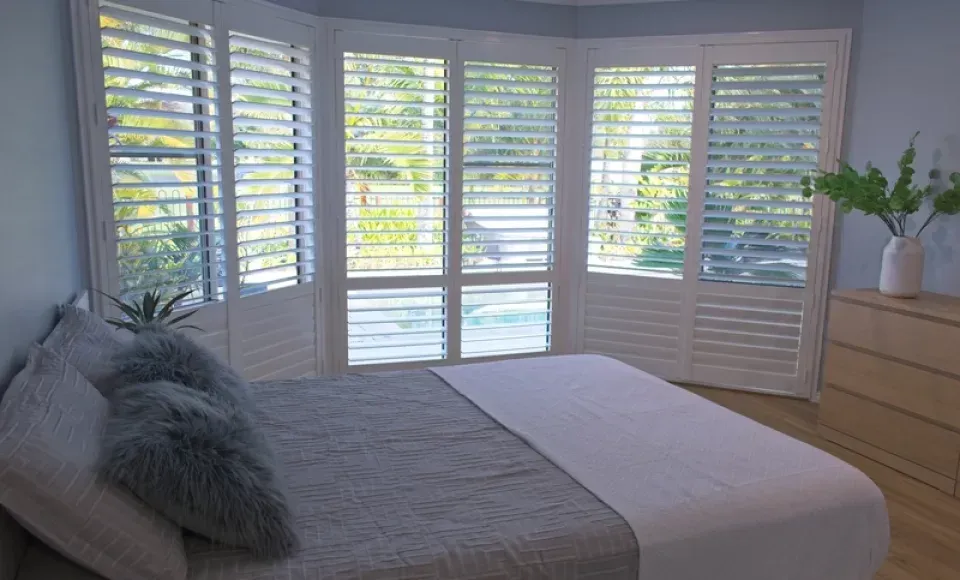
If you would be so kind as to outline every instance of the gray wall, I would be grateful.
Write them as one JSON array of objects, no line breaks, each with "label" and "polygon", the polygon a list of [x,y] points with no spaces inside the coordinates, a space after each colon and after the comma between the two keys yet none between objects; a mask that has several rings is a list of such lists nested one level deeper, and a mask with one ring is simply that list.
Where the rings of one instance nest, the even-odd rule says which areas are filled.
[{"label": "gray wall", "polygon": [[407,24],[442,26],[466,29],[562,37],[575,37],[577,12],[576,7],[512,0],[270,0],[275,3],[321,16],[390,22]]},{"label": "gray wall", "polygon": [[578,15],[577,36],[583,38],[651,36],[837,28],[857,28],[860,23],[863,0],[696,0],[694,1],[611,5],[580,8]]},{"label": "gray wall", "polygon": [[[892,181],[897,174],[896,162],[912,134],[919,129],[917,175],[923,184],[930,168],[936,166],[946,173],[960,170],[960,35],[956,32],[960,17],[960,3],[956,0],[865,0],[858,77],[852,100],[850,129],[846,136],[849,163],[860,169],[870,160]],[[878,219],[856,214],[844,216],[840,239],[839,260],[835,262],[837,287],[875,287],[878,281],[881,252],[890,235]],[[926,250],[924,289],[960,296],[960,215],[941,219],[923,233],[923,240]]]},{"label": "gray wall", "polygon": [[76,178],[75,155],[77,138],[74,82],[70,53],[70,31],[65,0],[0,0],[3,5],[0,21],[0,142],[0,288],[0,391],[15,370],[29,343],[43,337],[54,321],[55,304],[66,301],[83,285],[82,253],[78,248],[78,187]]}]

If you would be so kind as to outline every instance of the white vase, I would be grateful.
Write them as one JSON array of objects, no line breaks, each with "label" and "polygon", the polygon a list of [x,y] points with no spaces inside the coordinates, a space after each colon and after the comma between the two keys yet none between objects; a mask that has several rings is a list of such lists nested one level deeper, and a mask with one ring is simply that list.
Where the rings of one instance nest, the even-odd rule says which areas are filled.
[{"label": "white vase", "polygon": [[883,250],[879,289],[881,293],[887,296],[899,298],[915,298],[921,291],[924,261],[924,250],[920,241],[915,237],[909,237],[893,236]]}]

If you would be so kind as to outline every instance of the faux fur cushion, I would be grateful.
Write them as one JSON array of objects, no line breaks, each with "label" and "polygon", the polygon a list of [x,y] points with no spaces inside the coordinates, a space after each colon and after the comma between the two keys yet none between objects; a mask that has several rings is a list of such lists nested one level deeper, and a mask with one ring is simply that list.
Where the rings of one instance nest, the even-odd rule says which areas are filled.
[{"label": "faux fur cushion", "polygon": [[106,479],[129,488],[147,504],[188,530],[228,545],[248,548],[256,557],[273,559],[288,556],[298,545],[292,514],[272,450],[246,411],[200,391],[168,381],[119,387],[110,396],[111,411],[102,440],[101,472]]},{"label": "faux fur cushion", "polygon": [[129,385],[161,381],[176,383],[249,409],[252,404],[247,383],[231,368],[214,355],[182,333],[161,325],[143,327],[129,345],[118,350],[112,360],[116,385]]}]

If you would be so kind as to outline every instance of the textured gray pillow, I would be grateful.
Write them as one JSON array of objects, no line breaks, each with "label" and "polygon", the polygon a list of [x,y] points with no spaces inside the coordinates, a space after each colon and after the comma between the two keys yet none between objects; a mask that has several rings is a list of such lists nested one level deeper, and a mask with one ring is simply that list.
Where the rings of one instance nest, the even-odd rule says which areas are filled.
[{"label": "textured gray pillow", "polygon": [[145,502],[188,530],[228,545],[248,548],[257,558],[284,558],[297,548],[298,541],[286,493],[272,450],[247,412],[220,399],[168,381],[118,387],[110,396],[111,412],[103,439],[101,472],[107,480],[126,486]]},{"label": "textured gray pillow", "polygon": [[161,381],[176,383],[249,409],[252,405],[248,384],[230,367],[218,359],[215,355],[199,345],[182,333],[161,325],[144,326],[128,345],[119,349],[113,357],[112,364],[117,385],[130,385]]},{"label": "textured gray pillow", "polygon": [[113,385],[110,364],[112,356],[124,346],[133,340],[133,334],[125,330],[118,330],[94,313],[71,305],[65,305],[61,317],[51,334],[43,341],[43,346],[58,355],[75,368],[103,394],[107,394]]},{"label": "textured gray pillow", "polygon": [[186,578],[187,564],[180,529],[125,489],[98,478],[96,472],[100,438],[108,416],[108,403],[80,373],[57,355],[39,346],[33,346],[29,353],[26,368],[16,376],[0,404],[0,501],[26,529],[69,558],[111,580],[173,580]]}]

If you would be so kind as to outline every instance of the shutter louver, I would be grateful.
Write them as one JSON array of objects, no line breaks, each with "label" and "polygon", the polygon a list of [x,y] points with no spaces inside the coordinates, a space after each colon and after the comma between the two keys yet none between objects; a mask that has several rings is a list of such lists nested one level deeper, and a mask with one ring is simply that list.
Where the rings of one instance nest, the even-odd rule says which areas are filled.
[{"label": "shutter louver", "polygon": [[220,145],[218,141],[218,102],[212,33],[209,28],[175,19],[125,9],[109,3],[101,4],[100,19],[114,219],[120,294],[121,298],[139,297],[143,292],[158,289],[166,295],[192,291],[180,306],[225,298],[223,207],[220,186]]},{"label": "shutter louver", "polygon": [[464,287],[462,299],[462,357],[467,358],[546,352],[550,350],[551,322],[551,292],[549,283],[513,284]]},{"label": "shutter louver", "polygon": [[240,287],[243,296],[312,281],[314,275],[313,146],[311,101],[310,55],[307,49],[231,32],[230,37],[232,101],[234,136],[235,181]]},{"label": "shutter louver", "polygon": [[594,272],[680,278],[683,274],[694,92],[696,73],[694,66],[640,66],[595,68],[593,92],[589,203],[588,271]]},{"label": "shutter louver", "polygon": [[448,69],[446,60],[369,54],[344,53],[344,72],[347,277],[398,275],[410,276],[443,274],[446,266],[446,234],[449,181],[449,145],[448,124],[449,106]]},{"label": "shutter louver", "polygon": [[553,267],[554,208],[556,188],[558,111],[558,78],[556,67],[505,64],[467,61],[464,70],[463,258],[463,273],[546,270]]},{"label": "shutter louver", "polygon": [[417,288],[413,289],[348,290],[347,309],[348,353],[348,365],[353,366],[436,360],[446,358],[446,322],[447,318],[446,293],[443,288]]},{"label": "shutter louver", "polygon": [[772,65],[716,65],[713,70],[707,169],[702,232],[700,280],[800,287],[805,286],[812,217],[812,202],[802,197],[800,179],[818,168],[822,103],[826,64],[776,64]]}]

